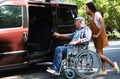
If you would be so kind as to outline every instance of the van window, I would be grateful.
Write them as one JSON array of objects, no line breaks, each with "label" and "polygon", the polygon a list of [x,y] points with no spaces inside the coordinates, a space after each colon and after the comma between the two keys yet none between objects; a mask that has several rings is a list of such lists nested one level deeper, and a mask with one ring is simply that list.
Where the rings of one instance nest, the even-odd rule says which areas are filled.
[{"label": "van window", "polygon": [[22,21],[22,7],[20,6],[6,5],[4,6],[0,6],[0,28],[10,28],[17,27],[21,27]]},{"label": "van window", "polygon": [[57,12],[58,14],[58,25],[73,25],[73,21],[74,17],[72,13],[73,13],[72,10],[65,8],[59,8]]}]

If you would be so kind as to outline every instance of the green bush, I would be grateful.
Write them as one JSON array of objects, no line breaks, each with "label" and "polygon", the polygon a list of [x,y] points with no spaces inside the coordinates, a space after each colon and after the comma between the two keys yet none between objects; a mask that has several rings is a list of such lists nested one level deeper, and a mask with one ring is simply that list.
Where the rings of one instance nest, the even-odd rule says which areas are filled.
[{"label": "green bush", "polygon": [[112,31],[114,32],[112,33],[109,32],[107,35],[109,40],[120,40],[120,33],[116,31]]}]

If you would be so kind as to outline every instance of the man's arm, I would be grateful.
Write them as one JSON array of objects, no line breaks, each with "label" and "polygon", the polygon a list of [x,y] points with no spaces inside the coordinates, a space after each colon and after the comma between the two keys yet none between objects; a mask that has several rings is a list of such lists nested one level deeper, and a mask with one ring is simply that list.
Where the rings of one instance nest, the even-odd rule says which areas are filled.
[{"label": "man's arm", "polygon": [[76,41],[70,42],[69,45],[76,45],[81,43],[80,39],[79,39]]},{"label": "man's arm", "polygon": [[69,34],[60,34],[56,32],[54,32],[54,36],[57,38],[69,38]]}]

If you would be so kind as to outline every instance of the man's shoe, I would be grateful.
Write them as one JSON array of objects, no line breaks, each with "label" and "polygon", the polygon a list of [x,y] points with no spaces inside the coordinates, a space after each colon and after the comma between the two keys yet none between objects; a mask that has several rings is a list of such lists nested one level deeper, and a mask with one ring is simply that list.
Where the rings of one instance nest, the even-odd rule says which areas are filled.
[{"label": "man's shoe", "polygon": [[100,70],[99,75],[106,75],[107,73],[107,71],[104,71]]},{"label": "man's shoe", "polygon": [[48,67],[47,71],[46,69],[47,72],[57,76],[61,75],[57,72],[57,71],[49,67]]},{"label": "man's shoe", "polygon": [[119,68],[117,62],[114,62],[115,67],[114,65],[114,70],[118,75],[119,72]]},{"label": "man's shoe", "polygon": [[56,71],[53,69],[49,67],[48,68],[46,71],[52,74],[54,74]]}]

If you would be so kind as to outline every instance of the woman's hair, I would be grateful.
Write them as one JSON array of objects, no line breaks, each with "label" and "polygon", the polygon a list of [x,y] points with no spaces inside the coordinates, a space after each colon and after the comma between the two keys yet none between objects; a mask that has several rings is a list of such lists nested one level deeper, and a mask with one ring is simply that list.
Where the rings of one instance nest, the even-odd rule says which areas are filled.
[{"label": "woman's hair", "polygon": [[95,6],[93,2],[88,2],[87,4],[86,2],[87,7],[93,12],[94,12],[94,13],[98,11]]},{"label": "woman's hair", "polygon": [[104,16],[104,15],[103,11],[99,11],[99,12],[102,16],[103,18]]}]

